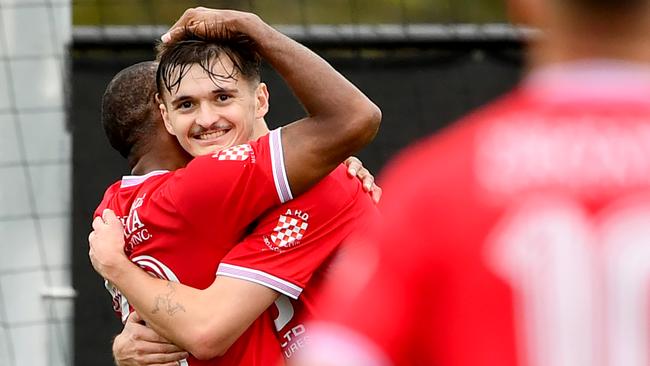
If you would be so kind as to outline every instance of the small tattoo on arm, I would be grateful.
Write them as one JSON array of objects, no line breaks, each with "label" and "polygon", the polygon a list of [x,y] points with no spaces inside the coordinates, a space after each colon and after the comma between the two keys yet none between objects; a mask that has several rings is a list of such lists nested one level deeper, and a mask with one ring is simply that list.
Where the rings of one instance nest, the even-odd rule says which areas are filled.
[{"label": "small tattoo on arm", "polygon": [[169,290],[167,293],[156,296],[154,303],[154,307],[151,314],[155,314],[162,310],[166,312],[168,316],[172,316],[178,312],[181,311],[185,312],[186,311],[182,304],[173,300],[173,297],[176,293],[173,282],[168,282],[167,286]]}]

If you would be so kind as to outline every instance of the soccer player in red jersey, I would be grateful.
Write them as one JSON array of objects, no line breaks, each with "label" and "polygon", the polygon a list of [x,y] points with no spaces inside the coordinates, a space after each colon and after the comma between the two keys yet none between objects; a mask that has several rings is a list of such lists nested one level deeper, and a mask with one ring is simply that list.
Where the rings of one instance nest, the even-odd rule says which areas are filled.
[{"label": "soccer player in red jersey", "polygon": [[[192,294],[197,290],[154,279],[133,265],[123,265],[124,246],[120,247],[121,256],[102,256],[102,247],[91,246],[91,257],[96,268],[111,284],[117,307],[126,316],[133,306],[155,331],[204,360],[225,353],[221,358],[207,364],[268,364],[278,359],[279,347],[273,348],[251,349],[256,337],[267,337],[267,325],[271,320],[267,312],[229,349],[230,344],[281,294],[296,299],[306,285],[317,281],[312,275],[318,269],[323,270],[341,241],[362,225],[364,215],[375,209],[356,181],[350,182],[343,167],[339,167],[305,195],[260,220],[259,229],[231,254],[226,266],[218,269],[219,278],[213,280],[219,260],[243,235],[254,220],[270,207],[291,199],[293,194],[302,192],[336,165],[327,160],[339,159],[341,141],[351,142],[355,138],[366,139],[374,134],[377,109],[362,94],[314,54],[273,30],[253,15],[226,11],[209,11],[210,18],[225,22],[229,30],[245,33],[258,43],[259,51],[287,80],[312,116],[254,141],[228,148],[240,140],[263,132],[268,95],[263,84],[251,76],[246,54],[240,59],[224,39],[202,54],[207,44],[195,41],[174,45],[161,58],[161,82],[165,84],[163,116],[168,129],[188,151],[198,155],[213,151],[218,152],[194,159],[185,169],[169,172],[154,170],[143,176],[127,177],[109,188],[97,213],[106,208],[114,209],[122,219],[127,240],[125,249],[131,260],[156,277],[210,290],[219,296],[197,303],[184,302],[185,293]],[[288,299],[281,299],[276,323],[280,329],[296,320],[286,314]],[[344,129],[338,137],[329,134],[325,141],[312,141],[327,125]],[[200,55],[198,61],[173,63],[188,54]],[[152,159],[142,157],[134,166],[157,165]],[[338,89],[323,99],[321,87]],[[197,317],[194,306],[208,311],[204,317]],[[327,83],[315,87],[316,79],[329,78]],[[353,112],[339,112],[340,103]],[[190,358],[190,364],[206,364]],[[315,122],[319,127],[305,128]],[[284,331],[291,335],[295,327]]]},{"label": "soccer player in red jersey", "polygon": [[649,366],[650,358],[650,0],[512,0],[513,11],[543,31],[529,46],[531,71],[520,86],[500,100],[412,148],[395,161],[382,182],[385,192],[381,208],[385,221],[370,244],[347,257],[324,292],[322,304],[329,311],[314,325],[313,347],[300,365],[572,366]]}]

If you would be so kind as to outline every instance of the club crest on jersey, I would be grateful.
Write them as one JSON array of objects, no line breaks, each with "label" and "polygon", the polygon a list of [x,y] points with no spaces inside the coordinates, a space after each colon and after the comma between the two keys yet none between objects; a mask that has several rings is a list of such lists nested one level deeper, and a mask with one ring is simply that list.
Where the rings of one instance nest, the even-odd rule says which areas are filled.
[{"label": "club crest on jersey", "polygon": [[269,247],[273,250],[284,249],[298,245],[305,234],[308,227],[309,213],[300,211],[288,209],[284,214],[280,216],[277,224],[269,238],[265,238]]},{"label": "club crest on jersey", "polygon": [[229,148],[220,151],[211,157],[224,161],[243,161],[254,155],[252,147],[248,144],[243,144],[241,145],[233,146]]}]

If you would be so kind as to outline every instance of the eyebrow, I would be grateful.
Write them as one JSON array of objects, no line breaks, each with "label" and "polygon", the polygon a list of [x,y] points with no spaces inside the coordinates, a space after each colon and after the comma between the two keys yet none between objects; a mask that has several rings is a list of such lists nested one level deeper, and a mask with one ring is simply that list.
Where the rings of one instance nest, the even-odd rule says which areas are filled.
[{"label": "eyebrow", "polygon": [[[211,94],[229,93],[234,94],[239,92],[239,89],[235,88],[216,88],[211,91]],[[188,100],[192,100],[195,98],[194,97],[187,95],[181,95],[176,97],[171,100],[171,104],[174,105]]]},{"label": "eyebrow", "polygon": [[194,99],[190,96],[186,95],[182,95],[176,97],[171,100],[171,105],[175,105],[179,103],[183,102],[187,100],[191,100]]},{"label": "eyebrow", "polygon": [[219,87],[221,88],[217,88],[211,91],[212,94],[227,93],[237,93],[239,90],[236,88],[223,88]]}]

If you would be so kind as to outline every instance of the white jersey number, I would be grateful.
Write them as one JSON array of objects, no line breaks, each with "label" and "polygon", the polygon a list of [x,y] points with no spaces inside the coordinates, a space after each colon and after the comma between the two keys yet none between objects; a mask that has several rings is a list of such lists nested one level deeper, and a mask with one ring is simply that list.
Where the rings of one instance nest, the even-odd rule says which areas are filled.
[{"label": "white jersey number", "polygon": [[535,366],[576,366],[607,365],[650,366],[649,306],[650,301],[650,200],[623,201],[614,205],[596,217],[592,217],[576,202],[546,198],[533,199],[520,206],[500,224],[491,240],[490,262],[501,277],[514,287],[516,319],[522,354],[521,364]]}]

